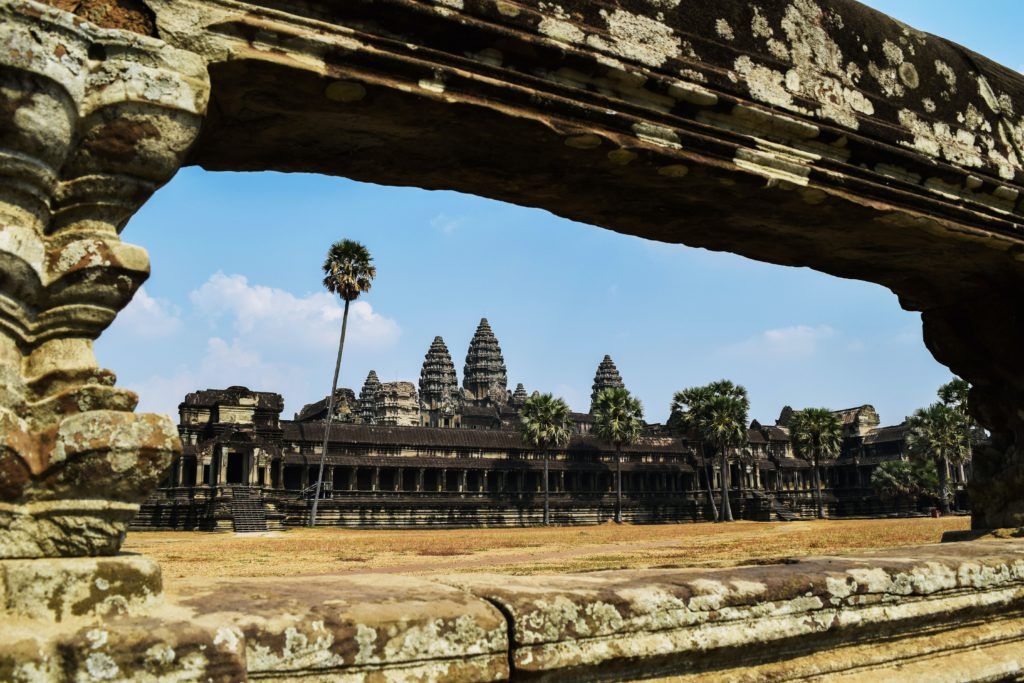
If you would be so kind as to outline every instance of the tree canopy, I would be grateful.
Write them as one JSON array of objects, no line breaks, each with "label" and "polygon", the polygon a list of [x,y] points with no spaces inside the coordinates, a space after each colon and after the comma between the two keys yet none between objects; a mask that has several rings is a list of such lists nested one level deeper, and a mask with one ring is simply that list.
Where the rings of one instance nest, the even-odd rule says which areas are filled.
[{"label": "tree canopy", "polygon": [[598,392],[594,402],[594,432],[597,437],[619,448],[624,445],[635,443],[639,438],[643,423],[643,411],[641,402],[624,388],[610,387]]},{"label": "tree canopy", "polygon": [[349,239],[344,239],[331,244],[322,268],[325,275],[323,282],[324,287],[330,292],[337,295],[347,302],[353,301],[361,294],[370,290],[376,271],[372,257],[366,247],[360,243]]},{"label": "tree canopy", "polygon": [[520,429],[523,441],[532,447],[545,452],[551,449],[564,447],[570,441],[572,429],[571,410],[562,398],[555,398],[550,392],[543,394],[535,394],[527,399],[520,411]]}]

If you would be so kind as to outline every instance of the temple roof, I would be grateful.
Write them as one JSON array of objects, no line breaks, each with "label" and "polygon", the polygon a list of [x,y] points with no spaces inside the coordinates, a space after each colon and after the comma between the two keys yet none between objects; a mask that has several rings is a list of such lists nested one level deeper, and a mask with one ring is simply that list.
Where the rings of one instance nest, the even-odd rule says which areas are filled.
[{"label": "temple roof", "polygon": [[873,429],[864,436],[863,441],[865,445],[897,441],[903,441],[909,429],[905,422],[900,424]]},{"label": "temple roof", "polygon": [[[188,393],[179,407],[214,407],[220,405],[251,405],[257,408],[278,411],[283,410],[284,404],[283,398],[280,394],[272,392],[253,391],[243,386],[232,386],[225,389],[207,389]],[[243,404],[243,399],[247,401]]]},{"label": "temple roof", "polygon": [[[398,426],[333,424],[329,440],[333,444],[350,444],[354,445],[435,448],[462,448],[486,450],[531,450],[525,447],[517,430],[464,429]],[[623,447],[623,452],[690,454],[693,449],[681,439],[651,438],[642,437],[637,444]],[[323,440],[324,422],[282,422],[284,441],[317,443]],[[614,448],[594,437],[577,435],[572,438],[566,450],[578,452],[588,451],[610,453],[614,452]]]}]

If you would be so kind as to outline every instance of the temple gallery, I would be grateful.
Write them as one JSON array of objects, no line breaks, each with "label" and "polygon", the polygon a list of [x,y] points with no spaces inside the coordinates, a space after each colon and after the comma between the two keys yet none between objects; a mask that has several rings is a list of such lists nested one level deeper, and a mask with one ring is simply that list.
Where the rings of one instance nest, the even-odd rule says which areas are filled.
[{"label": "temple gallery", "polygon": [[[284,402],[280,394],[238,386],[190,392],[179,405],[182,451],[133,524],[140,529],[264,530],[305,524],[321,461],[325,426],[331,420],[317,525],[339,526],[416,527],[435,526],[514,526],[540,523],[545,457],[548,463],[551,522],[557,524],[589,524],[607,521],[614,515],[616,468],[622,472],[622,518],[635,524],[713,520],[713,507],[721,502],[719,459],[708,456],[700,440],[664,424],[646,423],[638,440],[617,451],[594,434],[593,401],[601,390],[625,385],[611,357],[600,359],[593,381],[591,412],[571,414],[572,436],[565,446],[542,453],[524,443],[519,431],[520,411],[530,395],[521,383],[511,390],[500,344],[486,319],[481,320],[467,351],[460,385],[447,345],[436,336],[426,353],[417,385],[408,381],[383,381],[371,370],[359,392],[339,387],[328,417],[329,397],[304,406],[291,420],[281,418]],[[812,463],[794,454],[788,426],[794,411],[785,407],[773,425],[751,421],[745,443],[730,460],[728,478],[733,515],[759,521],[813,516]],[[906,425],[883,426],[871,404],[836,411],[842,425],[842,443],[838,457],[821,467],[825,506],[830,516],[875,515],[917,510],[914,497],[882,498],[871,484],[872,473],[882,462],[907,459]],[[965,506],[970,463],[952,468],[950,479],[955,504]]]}]

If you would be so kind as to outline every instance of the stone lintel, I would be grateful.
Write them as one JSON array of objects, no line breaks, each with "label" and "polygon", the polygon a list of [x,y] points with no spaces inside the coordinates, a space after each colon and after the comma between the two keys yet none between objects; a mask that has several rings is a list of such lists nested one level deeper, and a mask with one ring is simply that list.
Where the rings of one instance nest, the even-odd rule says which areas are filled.
[{"label": "stone lintel", "polygon": [[[887,550],[850,557],[807,558],[787,564],[719,569],[672,569],[522,577],[470,574],[431,579],[386,575],[187,580],[172,582],[160,603],[139,614],[26,618],[26,612],[0,622],[0,681],[95,680],[401,680],[480,681],[541,679],[618,680],[665,675],[735,680],[739,678],[785,680],[810,677],[882,680],[985,680],[1024,675],[1024,541],[988,540]],[[142,574],[143,559],[127,558]],[[43,589],[40,601],[54,594]]]}]

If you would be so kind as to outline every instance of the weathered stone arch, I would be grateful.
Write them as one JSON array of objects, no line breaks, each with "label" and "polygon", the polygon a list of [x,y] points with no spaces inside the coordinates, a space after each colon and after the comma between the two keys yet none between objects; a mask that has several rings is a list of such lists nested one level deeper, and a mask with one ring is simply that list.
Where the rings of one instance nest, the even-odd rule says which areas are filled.
[{"label": "weathered stone arch", "polygon": [[[6,234],[4,299],[6,499],[20,506],[50,498],[62,457],[82,430],[119,423],[154,455],[175,449],[172,427],[128,412],[135,401],[94,364],[89,346],[147,275],[146,255],[116,238],[133,211],[184,162],[212,169],[312,171],[383,183],[454,189],[532,206],[619,231],[877,282],[897,293],[904,308],[923,311],[926,343],[939,360],[974,384],[973,409],[994,434],[992,451],[975,465],[978,526],[1016,525],[1024,514],[1024,474],[1017,445],[1023,434],[1024,363],[1016,348],[1023,335],[1019,302],[1024,132],[1024,77],[954,44],[911,29],[850,0],[774,0],[683,5],[672,0],[604,4],[496,0],[366,0],[347,2],[198,0],[62,3],[108,30],[26,0],[5,0],[3,59]],[[136,481],[114,496],[128,510],[146,485]],[[129,448],[90,443],[92,451]]]}]

